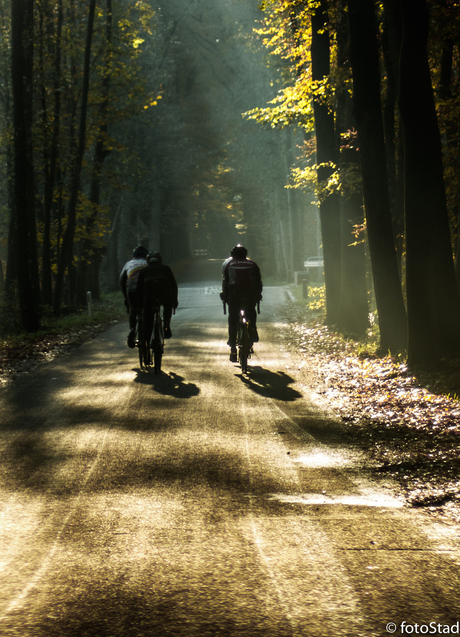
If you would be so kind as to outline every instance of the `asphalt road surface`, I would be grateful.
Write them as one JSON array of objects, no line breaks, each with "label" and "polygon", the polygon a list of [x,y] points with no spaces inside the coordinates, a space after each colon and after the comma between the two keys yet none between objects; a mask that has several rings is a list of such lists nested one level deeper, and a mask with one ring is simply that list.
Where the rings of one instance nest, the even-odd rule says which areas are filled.
[{"label": "asphalt road surface", "polygon": [[378,636],[392,634],[456,634],[460,615],[458,527],[432,522],[426,515],[406,508],[390,488],[372,481],[365,458],[345,447],[336,421],[322,413],[296,383],[295,375],[287,370],[288,354],[282,351],[273,309],[286,301],[282,287],[265,288],[259,326],[260,340],[246,377],[228,358],[225,321],[216,283],[210,282],[180,288],[180,307],[172,322],[173,338],[167,344],[162,375],[139,370],[136,352],[126,347],[127,325],[121,324],[0,392],[0,635],[20,637],[184,637]]}]

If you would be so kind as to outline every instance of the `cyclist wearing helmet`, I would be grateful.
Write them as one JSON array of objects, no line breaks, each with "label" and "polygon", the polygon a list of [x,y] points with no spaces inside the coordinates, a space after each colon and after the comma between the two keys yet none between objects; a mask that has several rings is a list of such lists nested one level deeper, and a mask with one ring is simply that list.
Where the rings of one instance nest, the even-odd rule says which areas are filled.
[{"label": "cyclist wearing helmet", "polygon": [[230,361],[237,362],[236,338],[238,318],[241,307],[245,306],[251,327],[250,334],[253,343],[259,341],[256,325],[257,312],[256,305],[262,298],[262,283],[260,270],[255,262],[247,258],[247,250],[242,244],[237,244],[231,251],[231,256],[222,265],[222,287],[221,300],[228,304],[228,344],[231,348]]},{"label": "cyclist wearing helmet", "polygon": [[137,317],[140,306],[137,290],[137,284],[140,271],[148,265],[146,259],[148,251],[143,246],[139,246],[133,250],[133,258],[125,264],[120,275],[120,285],[125,301],[125,305],[128,311],[129,319],[128,347],[135,348],[135,336]]},{"label": "cyclist wearing helmet", "polygon": [[149,341],[153,326],[153,310],[156,299],[163,305],[164,333],[164,338],[171,338],[172,335],[170,325],[172,310],[178,308],[178,287],[174,276],[170,267],[162,263],[162,259],[160,253],[150,253],[146,256],[148,265],[140,271],[138,282],[138,293],[144,313],[146,333],[146,337]]}]

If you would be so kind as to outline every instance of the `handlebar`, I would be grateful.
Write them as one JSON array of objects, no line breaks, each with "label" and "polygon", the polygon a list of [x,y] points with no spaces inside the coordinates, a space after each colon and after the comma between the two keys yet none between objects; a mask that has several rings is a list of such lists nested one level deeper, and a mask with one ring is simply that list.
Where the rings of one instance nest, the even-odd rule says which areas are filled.
[{"label": "handlebar", "polygon": [[[227,312],[226,309],[226,303],[227,302],[223,301],[223,312],[225,316]],[[260,301],[258,301],[257,304],[257,313],[260,314]]]}]

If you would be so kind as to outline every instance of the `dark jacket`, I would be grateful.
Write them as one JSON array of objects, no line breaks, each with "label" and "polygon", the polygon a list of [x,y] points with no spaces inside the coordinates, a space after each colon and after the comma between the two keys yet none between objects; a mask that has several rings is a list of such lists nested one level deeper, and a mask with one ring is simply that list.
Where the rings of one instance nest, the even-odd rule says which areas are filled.
[{"label": "dark jacket", "polygon": [[151,305],[155,300],[159,300],[162,305],[166,305],[176,309],[178,305],[178,288],[177,283],[170,267],[166,265],[156,262],[152,262],[140,271],[137,284],[137,290],[140,299],[143,299],[143,305]]},{"label": "dark jacket", "polygon": [[237,298],[245,297],[256,303],[261,300],[263,286],[259,267],[255,262],[247,258],[237,258],[233,257],[224,261],[222,273],[222,297],[225,302],[232,302],[232,299]]}]

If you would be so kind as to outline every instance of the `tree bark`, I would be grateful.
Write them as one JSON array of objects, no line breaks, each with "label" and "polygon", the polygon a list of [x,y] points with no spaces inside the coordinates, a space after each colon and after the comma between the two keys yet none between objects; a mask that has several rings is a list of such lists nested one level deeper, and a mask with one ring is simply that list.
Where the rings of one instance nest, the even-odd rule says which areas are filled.
[{"label": "tree bark", "polygon": [[33,151],[32,131],[33,117],[32,95],[33,89],[33,0],[11,0],[12,37],[11,60],[13,98],[14,150],[14,199],[13,208],[16,251],[16,271],[19,303],[23,327],[28,331],[36,331],[39,327],[38,305],[39,301],[39,284],[35,214]]},{"label": "tree bark", "polygon": [[5,290],[10,299],[14,299],[14,290],[17,281],[16,270],[16,235],[15,228],[16,222],[14,210],[14,172],[13,163],[14,150],[10,142],[6,149],[7,176],[8,182],[8,206],[10,213],[10,217],[8,233],[8,240],[7,261],[5,281]]},{"label": "tree bark", "polygon": [[53,309],[55,314],[59,314],[62,300],[64,276],[67,269],[69,272],[72,266],[74,238],[76,219],[76,211],[78,200],[82,162],[85,149],[87,108],[88,101],[90,68],[90,59],[93,31],[94,17],[96,4],[96,0],[90,0],[87,26],[82,93],[80,111],[79,136],[77,153],[75,163],[68,209],[67,226],[64,235],[62,248],[60,256],[55,288]]},{"label": "tree bark", "polygon": [[[353,182],[352,188],[348,187],[349,180],[345,180],[341,190],[340,203],[341,265],[341,280],[337,327],[344,334],[356,337],[362,336],[368,327],[369,319],[364,241],[357,242],[353,232],[354,226],[362,226],[364,222],[363,197],[361,185]],[[342,146],[340,135],[355,128],[355,123],[352,116],[352,104],[347,85],[341,82],[336,91],[336,126],[338,143]],[[349,30],[345,12],[342,5],[339,9],[339,21],[337,27],[337,64],[339,73],[346,77],[349,71]],[[350,138],[348,147],[341,148],[339,156],[339,166],[342,174],[355,170],[359,173],[359,157]]]},{"label": "tree bark", "polygon": [[[92,205],[92,209],[86,220],[86,238],[83,242],[81,256],[77,271],[76,292],[76,304],[80,307],[86,303],[86,288],[89,287],[94,299],[99,299],[99,286],[94,284],[97,278],[102,258],[102,249],[95,246],[90,237],[99,211],[102,167],[106,158],[110,153],[107,147],[108,113],[110,88],[112,41],[112,0],[106,0],[106,31],[105,54],[105,68],[102,83],[102,98],[99,109],[100,125],[94,153],[93,167],[90,184],[89,200]],[[92,275],[92,282],[88,282],[88,261],[90,261],[90,268]]]},{"label": "tree bark", "polygon": [[400,110],[404,136],[405,152],[405,180],[406,260],[408,318],[409,335],[408,342],[409,365],[435,367],[444,356],[458,355],[460,351],[460,300],[455,277],[443,177],[441,144],[427,54],[428,24],[428,13],[426,3],[422,0],[400,0],[403,22],[403,33],[400,64]]},{"label": "tree bark", "polygon": [[44,304],[52,305],[51,247],[51,240],[50,236],[51,228],[51,214],[53,199],[54,187],[56,180],[56,169],[58,157],[58,145],[60,129],[61,94],[61,43],[63,19],[63,9],[62,0],[59,0],[57,17],[56,32],[55,66],[54,71],[54,111],[52,135],[47,165],[44,196],[44,227],[42,261],[42,291]]},{"label": "tree bark", "polygon": [[[340,282],[341,278],[340,269],[340,207],[338,194],[334,193],[330,195],[320,203],[321,232],[322,236],[326,293],[326,325],[333,325],[337,322],[340,297]],[[337,161],[337,153],[334,122],[334,117],[329,104],[317,98],[313,100],[317,145],[318,183],[326,184],[334,169],[327,165],[331,162],[335,165]],[[320,0],[319,4],[311,18],[312,28],[312,42],[311,49],[313,81],[322,81],[330,75],[330,56],[329,33],[327,26],[327,0]]]},{"label": "tree bark", "polygon": [[400,352],[406,350],[407,342],[407,331],[405,311],[397,264],[390,208],[380,92],[379,56],[374,5],[373,0],[348,0],[348,10],[350,33],[350,53],[353,76],[354,115],[357,123],[363,180],[363,187],[369,245],[380,331],[380,346],[382,351]]}]

